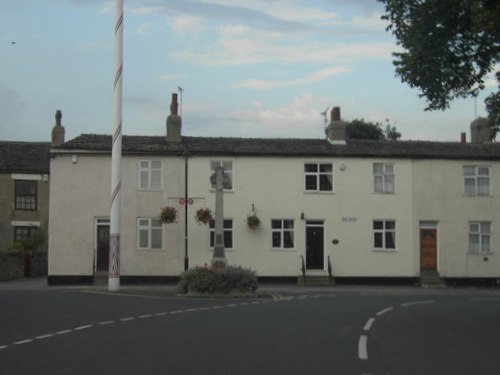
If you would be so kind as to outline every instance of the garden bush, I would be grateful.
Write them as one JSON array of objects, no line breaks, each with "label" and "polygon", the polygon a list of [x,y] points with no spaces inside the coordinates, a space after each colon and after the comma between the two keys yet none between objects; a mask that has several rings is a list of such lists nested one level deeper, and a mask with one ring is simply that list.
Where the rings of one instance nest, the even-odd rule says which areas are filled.
[{"label": "garden bush", "polygon": [[256,273],[249,269],[238,266],[229,266],[225,268],[216,268],[204,266],[189,269],[180,275],[180,280],[177,286],[178,292],[184,294],[215,294],[246,293],[254,293],[258,286]]}]

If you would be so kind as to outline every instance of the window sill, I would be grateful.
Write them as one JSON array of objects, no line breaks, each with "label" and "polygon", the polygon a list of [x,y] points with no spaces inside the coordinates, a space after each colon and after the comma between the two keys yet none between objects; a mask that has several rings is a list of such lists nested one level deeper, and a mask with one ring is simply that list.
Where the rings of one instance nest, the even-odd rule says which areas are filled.
[{"label": "window sill", "polygon": [[294,248],[271,248],[271,250],[269,251],[276,252],[296,252],[296,249]]},{"label": "window sill", "polygon": [[397,250],[395,249],[373,249],[372,252],[377,253],[397,253]]},{"label": "window sill", "polygon": [[471,256],[476,256],[480,257],[481,256],[485,256],[489,257],[490,256],[494,256],[494,253],[492,252],[470,252],[470,251],[466,253],[468,254],[466,255]]},{"label": "window sill", "polygon": [[142,248],[137,248],[137,251],[142,252],[150,252],[157,253],[162,252],[166,249],[161,248],[163,249],[158,249]]},{"label": "window sill", "polygon": [[333,191],[320,191],[304,190],[304,194],[313,194],[330,195],[334,195],[335,192]]}]

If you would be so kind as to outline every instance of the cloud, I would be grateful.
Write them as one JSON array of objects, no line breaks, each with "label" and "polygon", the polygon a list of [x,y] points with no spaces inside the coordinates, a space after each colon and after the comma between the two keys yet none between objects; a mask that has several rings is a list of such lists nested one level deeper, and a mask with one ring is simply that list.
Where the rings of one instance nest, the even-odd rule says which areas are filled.
[{"label": "cloud", "polygon": [[256,101],[248,108],[232,112],[229,115],[233,122],[237,122],[239,131],[244,135],[249,136],[260,134],[265,137],[299,137],[316,138],[323,137],[324,119],[321,114],[327,107],[331,105],[331,99],[318,97],[310,93],[302,93],[285,105],[275,108],[270,108],[260,102]]},{"label": "cloud", "polygon": [[158,76],[159,81],[160,80],[166,81],[181,80],[189,77],[187,76],[189,75],[181,74],[165,74]]},{"label": "cloud", "polygon": [[345,67],[332,67],[320,70],[319,70],[308,75],[302,78],[290,81],[281,81],[249,80],[244,80],[237,82],[234,86],[239,88],[262,89],[270,89],[284,87],[303,85],[319,82],[329,77],[337,75],[346,73],[350,71],[350,69]]}]

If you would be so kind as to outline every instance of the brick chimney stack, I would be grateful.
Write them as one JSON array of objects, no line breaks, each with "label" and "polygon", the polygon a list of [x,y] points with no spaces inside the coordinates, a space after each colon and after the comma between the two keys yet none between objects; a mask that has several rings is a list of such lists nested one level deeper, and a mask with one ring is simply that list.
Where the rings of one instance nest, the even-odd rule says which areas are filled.
[{"label": "brick chimney stack", "polygon": [[51,138],[52,146],[56,146],[64,143],[65,141],[65,129],[62,125],[62,114],[61,110],[57,110],[55,116],[55,124],[52,130],[52,134]]},{"label": "brick chimney stack", "polygon": [[170,107],[171,114],[167,117],[166,124],[166,132],[167,130],[166,140],[172,142],[180,142],[182,137],[181,135],[182,123],[181,118],[178,114],[178,108],[177,93],[172,93],[172,99]]},{"label": "brick chimney stack", "polygon": [[487,118],[479,117],[471,122],[470,126],[471,132],[471,143],[482,143],[491,141],[491,130],[489,125],[489,121]]},{"label": "brick chimney stack", "polygon": [[325,130],[327,139],[330,143],[335,144],[346,144],[346,128],[347,124],[345,121],[341,120],[340,107],[334,107],[331,111],[331,121]]}]

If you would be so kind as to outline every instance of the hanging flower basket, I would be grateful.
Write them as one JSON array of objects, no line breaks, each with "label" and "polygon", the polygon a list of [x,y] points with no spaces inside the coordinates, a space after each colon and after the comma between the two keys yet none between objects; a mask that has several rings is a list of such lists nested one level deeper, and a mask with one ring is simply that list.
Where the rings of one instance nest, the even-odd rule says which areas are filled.
[{"label": "hanging flower basket", "polygon": [[214,220],[213,214],[211,210],[208,208],[201,208],[196,211],[195,218],[196,222],[201,225],[207,225],[212,221]]},{"label": "hanging flower basket", "polygon": [[254,213],[253,214],[247,215],[246,222],[247,228],[249,228],[251,230],[258,228],[260,225],[260,220],[258,216]]},{"label": "hanging flower basket", "polygon": [[161,208],[161,212],[160,217],[162,223],[167,224],[176,222],[177,216],[177,208],[168,206],[166,207]]}]

